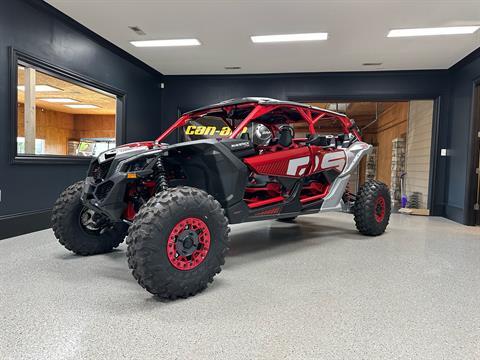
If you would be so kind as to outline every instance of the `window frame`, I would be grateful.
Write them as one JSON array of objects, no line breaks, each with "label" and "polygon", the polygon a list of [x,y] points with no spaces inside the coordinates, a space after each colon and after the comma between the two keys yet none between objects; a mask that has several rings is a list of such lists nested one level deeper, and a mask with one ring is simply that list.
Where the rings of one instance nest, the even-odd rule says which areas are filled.
[{"label": "window frame", "polygon": [[126,92],[78,73],[50,63],[26,52],[10,47],[9,76],[10,87],[9,91],[10,99],[10,164],[86,164],[90,162],[92,158],[91,156],[85,157],[66,155],[57,155],[47,154],[43,155],[17,154],[18,112],[18,66],[24,63],[33,68],[48,75],[70,82],[76,85],[84,87],[93,91],[103,91],[116,97],[115,136],[117,146],[125,143]]}]

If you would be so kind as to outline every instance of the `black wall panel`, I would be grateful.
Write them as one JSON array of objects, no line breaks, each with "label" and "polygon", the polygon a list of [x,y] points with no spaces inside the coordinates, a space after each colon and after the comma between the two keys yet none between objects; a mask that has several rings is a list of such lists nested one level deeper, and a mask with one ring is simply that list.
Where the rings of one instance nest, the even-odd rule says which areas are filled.
[{"label": "black wall panel", "polygon": [[448,186],[446,196],[447,202],[446,215],[456,221],[473,225],[473,194],[468,191],[472,182],[477,182],[474,173],[474,165],[472,161],[475,144],[473,140],[475,136],[473,122],[473,100],[475,84],[480,84],[480,49],[478,49],[451,68],[452,76],[451,106],[448,126],[449,130],[449,143],[450,153],[448,158],[447,179]]},{"label": "black wall panel", "polygon": [[50,209],[59,192],[69,184],[84,177],[87,165],[44,165],[10,164],[10,126],[9,47],[13,47],[58,66],[119,89],[126,93],[126,142],[153,138],[160,132],[161,96],[160,84],[162,75],[70,20],[65,16],[41,1],[11,0],[0,0],[0,188],[2,192],[0,207],[0,238],[2,231],[16,215],[34,214],[43,214]]}]

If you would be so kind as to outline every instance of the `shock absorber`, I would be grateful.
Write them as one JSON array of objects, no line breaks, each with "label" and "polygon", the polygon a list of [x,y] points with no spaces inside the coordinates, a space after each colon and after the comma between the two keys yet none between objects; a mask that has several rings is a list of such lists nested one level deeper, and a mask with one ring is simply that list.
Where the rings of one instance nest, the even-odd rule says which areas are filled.
[{"label": "shock absorber", "polygon": [[156,189],[156,193],[164,191],[168,189],[168,183],[166,177],[166,172],[163,163],[162,156],[159,156],[157,160],[156,167],[157,170],[155,175]]}]

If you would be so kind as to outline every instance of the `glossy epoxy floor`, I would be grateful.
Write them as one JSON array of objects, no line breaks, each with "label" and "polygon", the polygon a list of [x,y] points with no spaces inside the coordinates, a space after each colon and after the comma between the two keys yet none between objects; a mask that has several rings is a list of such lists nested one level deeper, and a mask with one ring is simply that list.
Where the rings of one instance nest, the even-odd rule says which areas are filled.
[{"label": "glossy epoxy floor", "polygon": [[190,299],[171,302],[159,302],[136,284],[127,267],[124,246],[110,254],[84,258],[72,255],[57,244],[50,229],[0,242],[0,359],[312,359],[480,359],[480,228],[465,227],[444,219],[394,215],[387,233],[377,238],[362,237],[355,231],[351,215],[332,213],[299,218],[296,224],[261,222],[233,226],[231,252],[223,271],[206,291]]}]

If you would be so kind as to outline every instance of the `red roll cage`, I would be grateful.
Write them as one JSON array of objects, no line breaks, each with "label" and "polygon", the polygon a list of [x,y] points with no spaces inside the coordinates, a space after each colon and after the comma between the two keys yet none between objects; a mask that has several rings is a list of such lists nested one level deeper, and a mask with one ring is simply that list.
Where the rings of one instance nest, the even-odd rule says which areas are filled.
[{"label": "red roll cage", "polygon": [[162,141],[177,128],[185,126],[190,119],[202,116],[215,111],[224,111],[228,113],[233,110],[253,108],[248,114],[235,128],[229,138],[236,138],[245,127],[252,121],[275,110],[282,109],[296,111],[308,125],[311,134],[316,133],[314,125],[321,119],[337,119],[342,125],[345,134],[352,133],[358,140],[362,140],[357,128],[347,116],[343,114],[316,107],[310,105],[293,102],[262,98],[246,98],[244,99],[237,99],[229,100],[185,113],[163,133],[156,139],[157,144]]}]

